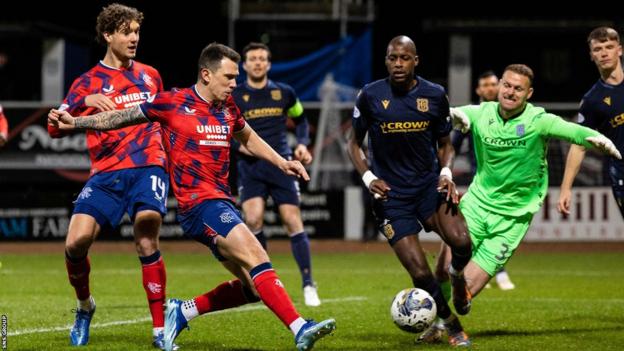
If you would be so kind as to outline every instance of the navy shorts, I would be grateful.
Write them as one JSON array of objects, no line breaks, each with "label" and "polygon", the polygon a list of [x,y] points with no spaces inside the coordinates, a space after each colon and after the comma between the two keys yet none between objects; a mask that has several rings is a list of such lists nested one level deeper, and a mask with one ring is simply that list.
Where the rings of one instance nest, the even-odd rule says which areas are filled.
[{"label": "navy shorts", "polygon": [[116,228],[126,211],[133,221],[137,212],[144,210],[153,210],[164,216],[167,211],[167,197],[169,189],[169,177],[165,170],[158,166],[145,167],[125,169],[107,172],[97,173],[90,178],[74,202],[74,214],[86,214],[92,216],[102,228]]},{"label": "navy shorts", "polygon": [[609,166],[609,174],[612,186],[612,190],[615,200],[618,205],[623,218],[624,218],[624,174],[616,169],[614,166]]},{"label": "navy shorts", "polygon": [[178,214],[178,220],[185,234],[191,237],[195,240],[209,247],[216,258],[220,261],[226,261],[226,258],[219,253],[216,243],[217,235],[221,236],[225,238],[234,227],[239,224],[244,223],[238,210],[231,201],[224,199],[216,199],[212,200],[206,200],[186,211]]},{"label": "navy shorts", "polygon": [[386,201],[378,200],[374,200],[373,209],[378,230],[384,234],[391,246],[402,238],[411,235],[417,235],[423,228],[422,223],[436,212],[440,205],[446,201],[446,193],[441,193],[436,190],[437,181],[430,186],[424,187],[421,191],[414,195],[403,195],[390,191],[389,197]]},{"label": "navy shorts", "polygon": [[279,168],[263,160],[240,160],[238,163],[238,187],[240,198],[240,203],[255,197],[261,197],[265,200],[270,195],[277,206],[284,204],[290,204],[299,206],[300,200],[300,191],[298,181],[296,177],[284,174]]}]

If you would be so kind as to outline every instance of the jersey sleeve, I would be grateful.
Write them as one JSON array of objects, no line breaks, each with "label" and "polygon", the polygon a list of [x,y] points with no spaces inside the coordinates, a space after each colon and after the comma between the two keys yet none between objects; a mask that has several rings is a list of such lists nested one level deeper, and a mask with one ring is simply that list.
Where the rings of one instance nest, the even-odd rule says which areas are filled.
[{"label": "jersey sleeve", "polygon": [[139,105],[142,112],[145,117],[152,122],[158,122],[163,125],[167,125],[170,114],[169,111],[175,111],[175,105],[173,102],[173,94],[170,92],[162,92],[158,93],[143,103]]},{"label": "jersey sleeve", "polygon": [[597,129],[601,123],[599,115],[595,110],[594,105],[590,100],[583,99],[580,104],[578,119],[579,124],[593,129]]},{"label": "jersey sleeve", "polygon": [[436,119],[436,126],[435,133],[438,138],[448,136],[452,129],[452,125],[450,117],[450,109],[449,104],[448,97],[446,93],[440,97],[440,106],[437,118]]},{"label": "jersey sleeve", "polygon": [[479,117],[481,113],[481,106],[479,105],[467,105],[463,106],[457,107],[459,109],[467,115],[470,121],[471,125],[471,126],[475,124],[475,122]]},{"label": "jersey sleeve", "polygon": [[600,135],[600,133],[593,129],[563,120],[562,118],[556,115],[548,113],[545,113],[538,117],[537,118],[537,127],[539,128],[540,134],[548,138],[555,138],[565,140],[569,142],[589,148],[593,147],[590,143],[585,140],[587,137]]},{"label": "jersey sleeve", "polygon": [[366,91],[363,88],[358,94],[353,112],[352,119],[352,126],[357,140],[363,140],[369,128],[371,121],[372,114],[369,105]]},{"label": "jersey sleeve", "polygon": [[229,111],[232,116],[234,117],[233,132],[237,132],[242,130],[246,126],[246,122],[243,116],[235,102],[234,98],[230,95],[226,102],[226,107]]},{"label": "jersey sleeve", "polygon": [[[75,117],[85,108],[85,100],[89,93],[88,84],[87,80],[83,75],[74,81],[61,105],[59,106],[58,110],[66,111]],[[60,138],[70,134],[68,131],[63,131],[49,124],[47,126],[49,135],[53,138]]]}]

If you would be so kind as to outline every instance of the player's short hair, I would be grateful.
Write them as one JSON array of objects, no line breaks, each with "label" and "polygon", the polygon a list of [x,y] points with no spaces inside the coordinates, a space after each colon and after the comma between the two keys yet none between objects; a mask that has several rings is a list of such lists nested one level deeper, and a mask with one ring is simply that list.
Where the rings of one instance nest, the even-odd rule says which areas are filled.
[{"label": "player's short hair", "polygon": [[477,82],[481,80],[481,79],[488,78],[492,76],[493,76],[498,78],[496,74],[493,70],[489,70],[485,71],[478,76]]},{"label": "player's short hair", "polygon": [[525,76],[529,79],[530,86],[533,86],[532,85],[534,78],[534,74],[532,69],[526,65],[522,64],[511,64],[506,67],[504,71],[505,72],[509,71]]},{"label": "player's short hair", "polygon": [[224,58],[228,58],[238,64],[241,58],[239,54],[234,50],[227,46],[219,43],[213,42],[204,48],[201,53],[198,62],[198,75],[201,76],[201,69],[208,69],[213,72],[216,72],[221,66],[221,60]]},{"label": "player's short hair", "polygon": [[614,29],[609,27],[604,26],[600,27],[594,29],[589,35],[587,39],[587,42],[591,49],[591,40],[595,40],[599,42],[605,42],[609,40],[613,40],[619,42],[620,44],[620,40],[618,32]]},{"label": "player's short hair", "polygon": [[96,21],[96,41],[101,44],[106,45],[106,41],[104,38],[104,33],[108,33],[111,34],[125,26],[129,26],[132,21],[136,21],[140,25],[142,22],[144,17],[143,13],[139,11],[135,8],[126,6],[118,3],[113,3],[103,8],[99,14]]},{"label": "player's short hair", "polygon": [[260,49],[267,51],[268,55],[268,61],[271,61],[272,54],[268,46],[263,43],[255,42],[251,42],[243,48],[242,53],[242,60],[246,62],[246,56],[248,51]]}]

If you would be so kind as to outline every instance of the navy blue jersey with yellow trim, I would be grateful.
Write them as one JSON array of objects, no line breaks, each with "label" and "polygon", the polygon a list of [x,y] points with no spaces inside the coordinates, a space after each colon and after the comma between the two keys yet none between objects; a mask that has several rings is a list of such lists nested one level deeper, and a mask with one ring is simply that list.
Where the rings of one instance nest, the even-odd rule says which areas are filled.
[{"label": "navy blue jersey with yellow trim", "polygon": [[406,93],[393,91],[388,78],[370,83],[364,87],[358,96],[353,114],[352,124],[358,138],[362,138],[367,132],[369,140],[369,159],[371,169],[375,175],[387,182],[393,191],[402,194],[416,194],[424,185],[429,184],[440,175],[436,151],[438,138],[447,136],[451,129],[448,99],[444,88],[417,76],[417,85]]},{"label": "navy blue jersey with yellow trim", "polygon": [[[611,85],[599,80],[584,96],[580,106],[579,117],[579,123],[584,126],[597,130],[612,140],[616,146],[620,153],[624,153],[624,81],[618,85]],[[620,174],[624,174],[624,161],[610,157],[610,163]]]},{"label": "navy blue jersey with yellow trim", "polygon": [[[299,102],[293,88],[286,84],[281,83],[268,80],[267,84],[264,88],[258,89],[252,88],[245,82],[235,88],[232,94],[236,103],[247,122],[257,133],[265,141],[282,156],[287,156],[292,154],[287,142],[287,127],[286,123],[287,113],[289,109]],[[305,116],[297,116],[297,118],[305,119]]]}]

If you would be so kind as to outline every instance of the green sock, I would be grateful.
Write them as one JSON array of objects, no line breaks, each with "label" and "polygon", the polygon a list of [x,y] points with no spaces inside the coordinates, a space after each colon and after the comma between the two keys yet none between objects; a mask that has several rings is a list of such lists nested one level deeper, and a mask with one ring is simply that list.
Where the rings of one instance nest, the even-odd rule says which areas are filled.
[{"label": "green sock", "polygon": [[445,280],[447,281],[439,282],[439,284],[443,295],[446,301],[450,301],[451,297],[452,297],[451,292],[451,284],[449,280]]}]

